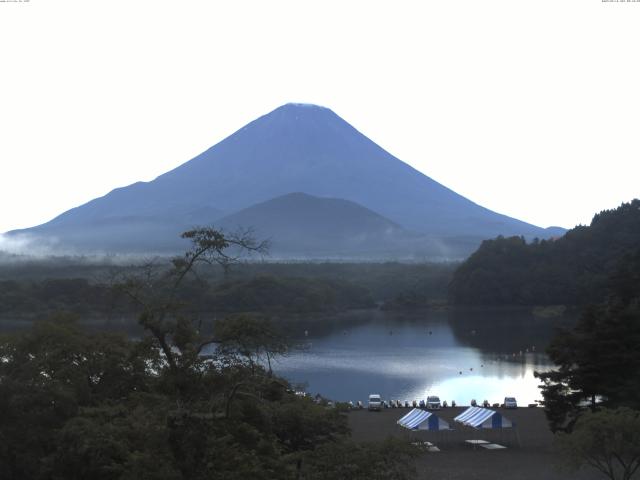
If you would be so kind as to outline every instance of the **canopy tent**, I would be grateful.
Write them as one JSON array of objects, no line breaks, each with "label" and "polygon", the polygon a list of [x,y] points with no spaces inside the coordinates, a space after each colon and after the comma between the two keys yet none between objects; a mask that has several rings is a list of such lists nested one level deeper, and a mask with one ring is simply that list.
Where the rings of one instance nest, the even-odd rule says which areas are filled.
[{"label": "canopy tent", "polygon": [[431,412],[415,408],[397,421],[398,424],[410,430],[426,430],[433,431],[450,430],[449,424]]},{"label": "canopy tent", "polygon": [[470,407],[453,419],[455,421],[474,428],[491,429],[510,428],[516,425],[513,422],[506,418],[500,413],[492,410],[480,407]]}]

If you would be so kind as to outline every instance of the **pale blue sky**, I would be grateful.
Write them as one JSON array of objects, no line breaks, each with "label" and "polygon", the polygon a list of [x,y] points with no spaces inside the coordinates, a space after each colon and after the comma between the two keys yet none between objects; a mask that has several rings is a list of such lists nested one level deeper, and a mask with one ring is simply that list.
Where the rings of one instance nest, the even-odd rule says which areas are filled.
[{"label": "pale blue sky", "polygon": [[491,209],[542,226],[588,223],[594,212],[640,196],[640,69],[638,59],[640,3],[611,3],[595,0],[477,1],[285,1],[139,1],[133,2],[32,0],[26,3],[0,3],[0,157],[2,173],[0,232],[45,222],[63,211],[137,180],[149,180],[195,156],[248,122],[282,104],[293,101],[326,105],[397,157],[468,198]]}]

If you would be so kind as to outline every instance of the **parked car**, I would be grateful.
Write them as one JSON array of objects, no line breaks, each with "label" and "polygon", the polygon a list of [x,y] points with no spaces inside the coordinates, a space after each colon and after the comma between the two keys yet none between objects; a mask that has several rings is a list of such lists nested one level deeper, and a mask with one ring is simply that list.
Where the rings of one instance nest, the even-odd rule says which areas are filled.
[{"label": "parked car", "polygon": [[515,398],[513,397],[505,397],[504,402],[504,408],[517,408],[517,402]]},{"label": "parked car", "polygon": [[427,408],[430,409],[439,409],[441,408],[441,404],[440,400],[438,396],[428,396],[427,401]]},{"label": "parked car", "polygon": [[369,394],[368,406],[368,410],[372,411],[375,410],[380,411],[382,408],[382,399],[380,395],[378,394],[371,394],[370,396]]}]

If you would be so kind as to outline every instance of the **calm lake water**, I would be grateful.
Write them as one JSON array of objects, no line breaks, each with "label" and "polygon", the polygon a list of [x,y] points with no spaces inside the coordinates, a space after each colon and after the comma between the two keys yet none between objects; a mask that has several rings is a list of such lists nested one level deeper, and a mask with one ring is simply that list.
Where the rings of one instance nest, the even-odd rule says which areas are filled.
[{"label": "calm lake water", "polygon": [[537,318],[524,311],[430,311],[418,314],[402,314],[376,311],[364,312],[349,319],[337,319],[327,324],[320,322],[292,326],[292,334],[305,348],[279,360],[274,366],[276,373],[295,383],[304,383],[308,392],[338,401],[365,401],[370,393],[380,393],[385,399],[414,400],[426,399],[427,395],[438,395],[441,399],[465,405],[474,397],[477,401],[502,402],[505,396],[515,396],[520,404],[524,405],[541,399],[538,380],[534,378],[534,370],[548,370],[552,366],[544,351],[559,321]]}]

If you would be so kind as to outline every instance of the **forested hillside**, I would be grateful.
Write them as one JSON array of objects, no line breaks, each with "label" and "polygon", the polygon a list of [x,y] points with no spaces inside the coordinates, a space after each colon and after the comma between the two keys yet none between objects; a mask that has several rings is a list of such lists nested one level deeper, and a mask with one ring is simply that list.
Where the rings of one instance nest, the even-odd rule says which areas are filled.
[{"label": "forested hillside", "polygon": [[[197,278],[190,278],[182,282],[178,297],[192,313],[215,315],[234,312],[261,312],[276,315],[307,313],[336,313],[352,309],[371,308],[383,303],[386,309],[422,307],[432,304],[443,304],[446,299],[446,289],[454,268],[451,264],[353,263],[246,263],[236,265],[225,275],[222,268],[215,266],[204,267]],[[76,314],[82,324],[90,320],[95,323],[127,319],[132,320],[136,311],[127,296],[113,287],[114,280],[120,277],[141,272],[145,267],[138,265],[121,266],[105,263],[88,264],[70,259],[48,259],[38,263],[26,262],[0,265],[0,322],[5,319],[17,321],[45,318],[57,312]],[[158,259],[158,265],[169,264]]]},{"label": "forested hillside", "polygon": [[631,253],[640,243],[640,200],[636,199],[629,203],[625,203],[616,209],[603,211],[595,215],[590,226],[579,226],[567,232],[563,237],[553,240],[538,240],[528,243],[521,237],[501,237],[483,242],[478,250],[456,270],[449,288],[449,298],[452,303],[467,305],[548,305],[557,304],[580,305],[601,301],[606,297],[608,292],[607,279],[619,266],[625,255]]}]

